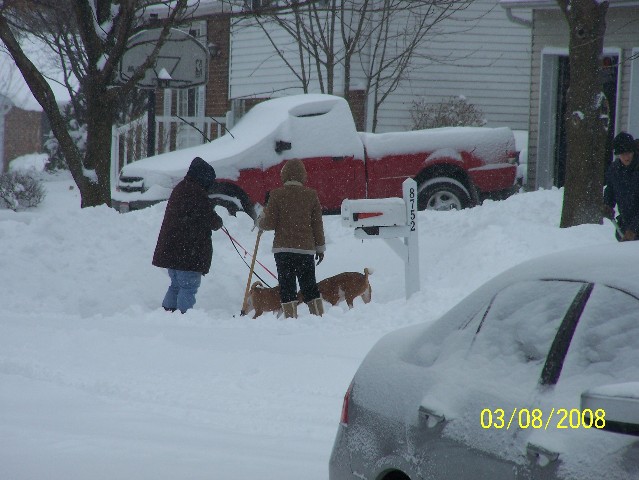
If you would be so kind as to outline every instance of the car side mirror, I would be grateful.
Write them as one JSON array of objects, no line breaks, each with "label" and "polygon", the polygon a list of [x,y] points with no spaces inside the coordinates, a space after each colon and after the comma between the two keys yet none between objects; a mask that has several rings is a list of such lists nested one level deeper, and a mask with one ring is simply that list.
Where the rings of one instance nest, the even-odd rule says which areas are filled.
[{"label": "car side mirror", "polygon": [[291,150],[292,146],[291,142],[286,142],[281,140],[277,140],[275,144],[275,152],[279,154],[286,150]]},{"label": "car side mirror", "polygon": [[445,415],[441,412],[432,408],[421,405],[418,410],[419,417],[426,422],[426,426],[429,428],[433,428],[433,427],[446,421]]},{"label": "car side mirror", "polygon": [[625,383],[604,385],[589,389],[581,394],[581,410],[583,418],[584,426],[589,425],[593,428],[635,436],[639,436],[639,382],[629,382]]}]

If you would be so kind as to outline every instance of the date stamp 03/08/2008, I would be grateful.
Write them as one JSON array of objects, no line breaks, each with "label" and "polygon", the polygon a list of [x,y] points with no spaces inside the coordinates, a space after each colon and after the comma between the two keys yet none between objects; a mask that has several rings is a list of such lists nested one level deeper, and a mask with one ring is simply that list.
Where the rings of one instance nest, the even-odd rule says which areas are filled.
[{"label": "date stamp 03/08/2008", "polygon": [[606,423],[604,409],[598,409],[594,411],[588,409],[579,409],[553,408],[545,413],[542,409],[513,408],[508,414],[503,408],[485,409],[480,412],[480,424],[483,429],[508,429],[512,428],[527,429],[541,429],[548,430],[549,428],[564,429],[592,428],[603,429]]}]

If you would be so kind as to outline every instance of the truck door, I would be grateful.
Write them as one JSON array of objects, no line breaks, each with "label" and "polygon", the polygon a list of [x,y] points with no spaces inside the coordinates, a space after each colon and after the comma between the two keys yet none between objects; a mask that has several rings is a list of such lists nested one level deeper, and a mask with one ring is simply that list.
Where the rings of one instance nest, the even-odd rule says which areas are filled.
[{"label": "truck door", "polygon": [[338,211],[344,199],[364,198],[365,194],[365,173],[363,144],[356,130],[350,110],[346,103],[337,103],[331,106],[324,103],[318,106],[318,110],[314,111],[307,106],[301,111],[291,110],[285,136],[289,137],[282,146],[288,150],[282,152],[286,158],[297,158],[303,160],[308,174],[307,186],[316,189],[323,209],[327,211]]},{"label": "truck door", "polygon": [[316,189],[323,208],[328,211],[335,211],[340,209],[343,200],[349,198],[361,198],[365,197],[364,182],[364,162],[351,156],[320,156],[303,159],[308,175],[307,186]]}]

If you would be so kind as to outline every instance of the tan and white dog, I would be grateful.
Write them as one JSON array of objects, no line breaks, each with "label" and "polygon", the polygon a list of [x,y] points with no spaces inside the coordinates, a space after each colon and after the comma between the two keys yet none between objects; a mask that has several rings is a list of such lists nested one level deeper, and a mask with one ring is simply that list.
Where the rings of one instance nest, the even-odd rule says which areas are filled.
[{"label": "tan and white dog", "polygon": [[344,272],[325,279],[317,283],[318,287],[323,300],[328,302],[333,306],[345,300],[349,308],[353,308],[353,302],[355,298],[361,297],[365,304],[371,302],[372,291],[368,276],[373,274],[372,269],[365,268],[364,273],[352,272]]},{"label": "tan and white dog", "polygon": [[274,287],[266,287],[260,281],[256,281],[252,285],[249,291],[247,306],[247,313],[255,309],[253,320],[265,312],[276,312],[278,317],[282,313],[282,309],[280,295],[280,286],[278,285]]},{"label": "tan and white dog", "polygon": [[[334,306],[345,300],[349,308],[353,308],[353,302],[357,297],[361,297],[364,303],[370,303],[372,296],[372,290],[368,277],[373,273],[372,269],[365,268],[363,274],[358,272],[345,272],[332,276],[317,283],[322,299]],[[282,310],[279,285],[270,288],[263,285],[261,281],[255,281],[249,291],[247,313],[254,309],[254,319],[266,312],[275,312],[279,318]],[[298,295],[298,302],[303,304],[303,298],[300,291]]]}]

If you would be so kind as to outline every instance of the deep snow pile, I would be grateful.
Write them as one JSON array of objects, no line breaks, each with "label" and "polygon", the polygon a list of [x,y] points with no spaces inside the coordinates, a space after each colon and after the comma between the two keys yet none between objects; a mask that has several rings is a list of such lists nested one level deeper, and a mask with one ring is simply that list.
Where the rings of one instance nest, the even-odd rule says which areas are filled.
[{"label": "deep snow pile", "polygon": [[[0,388],[0,479],[194,479],[235,478],[324,479],[344,393],[363,356],[382,335],[404,325],[432,321],[486,280],[523,260],[569,248],[615,241],[610,225],[589,225],[559,230],[562,191],[554,190],[520,194],[506,200],[459,212],[423,212],[419,213],[421,292],[405,301],[403,264],[382,240],[355,240],[352,230],[342,227],[338,216],[324,216],[327,239],[327,256],[316,272],[319,279],[344,271],[372,269],[373,302],[365,306],[359,299],[353,311],[342,305],[328,309],[324,318],[311,317],[304,307],[298,320],[282,320],[268,313],[256,320],[239,316],[248,270],[223,231],[213,232],[214,257],[211,273],[204,277],[195,309],[184,315],[165,313],[159,306],[169,280],[165,272],[150,264],[165,204],[122,215],[105,207],[79,209],[79,194],[67,174],[46,177],[47,197],[39,207],[20,213],[0,209]],[[251,253],[256,237],[248,216],[230,217],[218,208],[229,232]],[[263,234],[257,259],[275,273],[271,252],[272,232]],[[260,267],[256,272],[271,284],[276,282]]]}]

